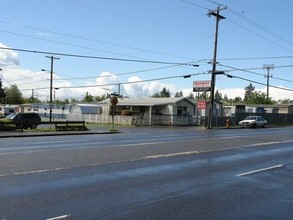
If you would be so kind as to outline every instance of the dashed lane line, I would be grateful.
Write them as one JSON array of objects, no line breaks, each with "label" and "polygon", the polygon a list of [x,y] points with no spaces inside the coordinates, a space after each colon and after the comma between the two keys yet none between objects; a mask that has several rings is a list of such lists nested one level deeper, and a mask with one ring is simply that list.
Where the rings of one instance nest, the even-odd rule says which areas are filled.
[{"label": "dashed lane line", "polygon": [[198,151],[187,151],[189,152],[184,152],[172,153],[168,154],[154,155],[144,157],[144,159],[153,159],[164,158],[178,156],[189,155],[193,154],[197,154],[200,152]]},{"label": "dashed lane line", "polygon": [[236,176],[244,176],[257,173],[266,171],[274,169],[280,168],[284,166],[283,164],[278,164],[280,165],[277,165],[269,167],[264,168],[251,171],[244,173],[239,174]]}]

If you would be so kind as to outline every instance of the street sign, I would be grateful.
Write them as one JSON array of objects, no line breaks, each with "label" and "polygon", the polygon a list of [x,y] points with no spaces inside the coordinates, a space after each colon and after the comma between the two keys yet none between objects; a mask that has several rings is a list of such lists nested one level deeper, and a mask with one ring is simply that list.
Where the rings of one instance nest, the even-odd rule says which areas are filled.
[{"label": "street sign", "polygon": [[207,102],[205,101],[198,101],[197,104],[197,109],[206,109]]},{"label": "street sign", "polygon": [[210,80],[207,80],[203,81],[194,81],[193,84],[193,90],[194,92],[203,91],[210,91],[211,89],[211,82]]}]

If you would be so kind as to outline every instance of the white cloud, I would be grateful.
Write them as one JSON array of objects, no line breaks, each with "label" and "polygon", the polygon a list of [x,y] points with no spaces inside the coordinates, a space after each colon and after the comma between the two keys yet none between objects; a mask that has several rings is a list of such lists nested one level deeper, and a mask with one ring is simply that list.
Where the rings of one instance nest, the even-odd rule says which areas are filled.
[{"label": "white cloud", "polygon": [[244,88],[232,88],[230,89],[223,89],[219,90],[219,94],[220,92],[224,98],[224,95],[227,95],[227,97],[233,99],[237,97],[241,97],[243,100],[245,92]]},{"label": "white cloud", "polygon": [[[283,89],[273,88],[269,88],[269,97],[273,98],[272,99],[277,101],[281,99],[281,100],[288,99],[292,100],[293,98],[293,91],[285,90],[284,89],[290,89],[288,88],[286,88],[282,86],[277,86],[280,87],[280,88],[285,88]],[[267,89],[265,88],[264,87],[261,91],[265,93],[267,92]]]},{"label": "white cloud", "polygon": [[[136,76],[133,76],[129,78],[127,82],[129,82],[128,84],[124,84],[122,94],[134,98],[145,97],[149,97],[156,93],[160,92],[164,87],[170,90],[171,94],[174,91],[176,91],[176,89],[175,85],[171,84],[167,84],[156,81],[145,82],[140,78]],[[135,83],[130,83],[133,82],[138,82],[136,81],[141,81],[143,82]]]},{"label": "white cloud", "polygon": [[[34,89],[34,96],[36,96],[42,100],[48,100],[50,91],[50,76],[49,72],[44,72],[40,71],[36,72],[30,70],[22,69],[19,64],[18,54],[13,51],[0,49],[0,66],[3,70],[0,73],[0,78],[2,81],[4,87],[8,87],[14,84],[17,85],[25,97],[30,97]],[[61,99],[70,98],[81,99],[87,92],[94,96],[100,96],[108,94],[106,93],[118,92],[120,80],[118,76],[109,72],[103,72],[96,76],[96,80],[86,81],[82,81],[76,84],[68,80],[57,80],[58,76],[54,75],[53,88],[61,88],[55,91],[56,98]],[[134,98],[145,97],[149,97],[156,93],[160,92],[164,87],[168,89],[172,95],[179,91],[183,92],[184,96],[188,96],[191,92],[196,96],[197,94],[192,91],[192,88],[177,88],[176,85],[169,83],[165,83],[162,81],[151,81],[147,82],[137,76],[132,76],[128,79],[126,84],[121,83],[120,90],[121,94]],[[275,88],[270,88],[269,94],[274,100],[285,99],[293,99],[293,92],[291,91],[282,90]],[[219,91],[224,97],[225,93],[230,98],[234,98],[238,96],[243,98],[245,93],[244,88],[228,88],[226,89],[220,89]],[[256,88],[256,91],[261,91],[266,93],[266,87],[259,89]],[[79,88],[67,88],[65,87],[79,86]],[[0,47],[8,47],[1,43],[0,43]],[[131,83],[131,82],[143,81],[139,83]],[[82,85],[86,86],[91,85],[91,87],[82,87]]]},{"label": "white cloud", "polygon": [[[11,50],[1,49],[0,50],[0,66],[1,68],[5,67],[14,66],[18,66],[20,62],[19,61],[17,53]],[[10,48],[5,45],[1,43],[0,42],[0,47],[6,48]]]}]

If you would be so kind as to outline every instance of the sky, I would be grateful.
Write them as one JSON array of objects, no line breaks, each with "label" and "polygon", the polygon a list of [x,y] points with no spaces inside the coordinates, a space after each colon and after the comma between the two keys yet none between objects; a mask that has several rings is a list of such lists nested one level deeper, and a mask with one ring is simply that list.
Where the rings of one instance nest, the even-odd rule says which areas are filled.
[{"label": "sky", "polygon": [[[96,96],[116,92],[132,98],[149,97],[167,87],[172,95],[181,90],[186,97],[193,92],[193,81],[211,80],[211,74],[215,45],[216,17],[208,15],[210,10],[221,9],[220,14],[226,18],[220,20],[218,28],[217,61],[216,71],[224,71],[225,75],[217,75],[215,89],[229,98],[244,97],[245,87],[252,83],[256,91],[267,92],[267,82],[269,86],[269,96],[275,100],[284,99],[293,99],[293,31],[291,24],[293,17],[291,10],[293,4],[292,0],[257,0],[236,1],[231,0],[212,1],[208,0],[58,0],[42,1],[38,0],[10,0],[1,2],[0,31],[0,77],[5,88],[16,84],[25,97],[36,97],[42,100],[49,100],[51,61],[50,56],[54,56],[53,65],[53,88],[56,99],[82,99],[87,93]],[[184,78],[188,74],[191,78]]]}]

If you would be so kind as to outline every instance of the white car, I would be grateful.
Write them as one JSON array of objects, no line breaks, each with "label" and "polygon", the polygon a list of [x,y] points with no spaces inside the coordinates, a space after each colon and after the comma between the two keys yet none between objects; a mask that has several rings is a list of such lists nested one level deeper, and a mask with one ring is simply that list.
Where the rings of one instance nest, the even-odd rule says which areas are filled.
[{"label": "white car", "polygon": [[245,119],[239,122],[239,125],[241,128],[248,127],[254,128],[259,127],[265,127],[267,124],[267,120],[266,120],[261,116],[247,116]]}]

